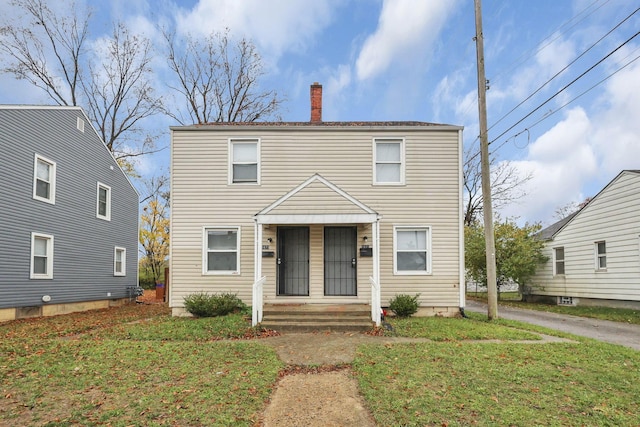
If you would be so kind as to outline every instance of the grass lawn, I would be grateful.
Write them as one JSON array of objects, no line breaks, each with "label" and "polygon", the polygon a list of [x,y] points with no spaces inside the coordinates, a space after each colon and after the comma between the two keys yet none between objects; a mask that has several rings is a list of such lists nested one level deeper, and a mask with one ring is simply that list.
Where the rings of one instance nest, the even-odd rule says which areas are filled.
[{"label": "grass lawn", "polygon": [[[604,320],[635,324],[640,324],[640,310],[618,308],[581,306],[566,306],[538,303],[530,303],[519,301],[520,297],[516,291],[512,293],[502,293],[499,304],[502,305],[535,310],[551,312]],[[486,293],[478,293],[470,292],[466,295],[485,302],[487,299]]]},{"label": "grass lawn", "polygon": [[[395,345],[391,346],[369,345],[360,347],[353,365],[362,393],[378,425],[437,426],[498,425],[537,425],[580,426],[588,425],[637,426],[640,422],[640,352],[574,336],[576,343],[552,343],[540,344],[439,342]],[[512,321],[486,322],[479,319],[459,320],[467,323],[475,330],[517,327],[548,334],[568,336],[547,329]],[[453,319],[412,319],[401,321],[404,325],[396,331],[438,328],[437,320],[457,320]]]},{"label": "grass lawn", "polygon": [[[284,367],[272,349],[257,340],[242,340],[257,333],[241,315],[207,319],[171,318],[164,306],[128,306],[119,308],[0,324],[0,425],[81,426],[123,426],[256,425]],[[392,319],[395,335],[430,338],[433,342],[406,344],[367,345],[359,347],[353,368],[360,390],[379,426],[419,425],[549,425],[568,426],[595,425],[636,426],[640,425],[640,352],[503,319],[490,322],[472,312],[471,319],[428,318]],[[568,337],[572,343],[540,343],[538,333]],[[536,344],[515,343],[524,340],[539,340]]]},{"label": "grass lawn", "polygon": [[172,319],[162,306],[130,306],[121,308],[0,324],[0,425],[90,426],[95,425],[125,426],[184,425],[255,425],[283,367],[271,348],[260,344],[259,340],[226,342],[214,342],[219,338],[251,336],[254,331],[240,315],[217,319]]}]

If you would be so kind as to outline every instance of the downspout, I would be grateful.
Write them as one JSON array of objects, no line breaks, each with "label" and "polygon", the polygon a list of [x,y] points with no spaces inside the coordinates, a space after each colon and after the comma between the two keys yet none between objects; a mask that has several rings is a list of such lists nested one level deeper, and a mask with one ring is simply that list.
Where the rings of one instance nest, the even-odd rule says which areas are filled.
[{"label": "downspout", "polygon": [[459,307],[462,317],[467,318],[464,310],[466,305],[466,301],[465,260],[464,228],[463,185],[464,181],[463,172],[463,141],[462,130],[458,130],[458,151],[459,185],[459,220],[459,273]]}]

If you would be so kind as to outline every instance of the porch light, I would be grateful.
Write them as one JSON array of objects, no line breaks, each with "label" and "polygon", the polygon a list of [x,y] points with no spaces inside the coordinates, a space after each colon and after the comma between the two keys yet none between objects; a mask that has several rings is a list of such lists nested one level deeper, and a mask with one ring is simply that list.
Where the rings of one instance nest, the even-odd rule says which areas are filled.
[{"label": "porch light", "polygon": [[364,235],[363,240],[365,243],[368,241],[368,237],[366,236],[365,237]]}]

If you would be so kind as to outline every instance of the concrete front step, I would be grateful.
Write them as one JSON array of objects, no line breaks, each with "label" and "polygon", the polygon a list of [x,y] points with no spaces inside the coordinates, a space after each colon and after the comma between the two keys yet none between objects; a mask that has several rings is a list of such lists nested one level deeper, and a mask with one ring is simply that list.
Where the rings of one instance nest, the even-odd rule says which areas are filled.
[{"label": "concrete front step", "polygon": [[359,332],[370,330],[373,326],[370,313],[370,306],[361,304],[343,305],[313,304],[285,305],[265,305],[261,324],[263,328],[284,332],[303,332],[326,331],[344,332],[348,331]]},{"label": "concrete front step", "polygon": [[299,333],[322,332],[364,332],[373,329],[373,323],[369,321],[365,323],[357,322],[332,321],[318,322],[286,322],[278,321],[274,322],[268,321],[264,321],[259,325],[263,328],[277,331],[283,333]]}]

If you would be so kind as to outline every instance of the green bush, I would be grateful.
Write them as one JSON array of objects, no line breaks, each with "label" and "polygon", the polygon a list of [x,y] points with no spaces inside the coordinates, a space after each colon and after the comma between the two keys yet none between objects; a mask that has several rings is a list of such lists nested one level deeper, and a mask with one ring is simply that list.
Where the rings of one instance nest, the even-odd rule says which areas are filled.
[{"label": "green bush", "polygon": [[402,294],[397,294],[390,302],[389,308],[399,317],[409,317],[417,312],[419,306],[418,299],[420,295],[419,293],[412,297],[410,295]]},{"label": "green bush", "polygon": [[231,313],[244,312],[249,308],[238,298],[236,294],[227,293],[215,294],[211,295],[205,292],[191,294],[184,298],[185,308],[188,312],[198,317],[208,317],[223,316]]}]

